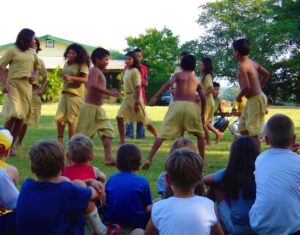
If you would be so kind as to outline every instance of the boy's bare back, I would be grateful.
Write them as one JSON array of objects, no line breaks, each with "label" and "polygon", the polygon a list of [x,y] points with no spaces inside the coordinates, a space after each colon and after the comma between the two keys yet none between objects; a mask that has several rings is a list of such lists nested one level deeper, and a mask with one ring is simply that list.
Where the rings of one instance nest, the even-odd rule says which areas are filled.
[{"label": "boy's bare back", "polygon": [[261,83],[260,81],[259,74],[261,66],[249,58],[248,58],[240,64],[237,74],[241,90],[245,88],[246,88],[246,90],[245,95],[248,99],[261,93],[262,93]]},{"label": "boy's bare back", "polygon": [[93,87],[97,86],[103,88],[101,89],[106,89],[106,79],[103,73],[100,69],[95,66],[96,67],[91,68],[89,74],[87,83],[86,88],[87,86],[87,93],[85,102],[91,104],[98,105],[102,105],[103,103],[103,99],[104,99],[106,95],[103,93],[93,88]]},{"label": "boy's bare back", "polygon": [[195,99],[195,94],[199,87],[200,86],[199,81],[196,77],[192,71],[183,71],[185,70],[175,73],[170,81],[172,84],[176,83],[176,87],[175,92],[174,101],[194,101]]}]

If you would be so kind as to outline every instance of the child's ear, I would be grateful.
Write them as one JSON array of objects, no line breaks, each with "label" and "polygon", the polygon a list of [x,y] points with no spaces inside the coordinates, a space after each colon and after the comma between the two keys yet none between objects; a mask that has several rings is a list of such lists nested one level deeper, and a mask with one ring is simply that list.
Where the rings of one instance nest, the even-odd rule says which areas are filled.
[{"label": "child's ear", "polygon": [[93,153],[92,152],[89,156],[88,161],[92,161],[94,157]]},{"label": "child's ear", "polygon": [[170,177],[167,173],[165,176],[166,181],[168,186],[171,186],[172,182]]},{"label": "child's ear", "polygon": [[265,141],[266,145],[270,145],[270,142],[268,136],[265,136]]}]

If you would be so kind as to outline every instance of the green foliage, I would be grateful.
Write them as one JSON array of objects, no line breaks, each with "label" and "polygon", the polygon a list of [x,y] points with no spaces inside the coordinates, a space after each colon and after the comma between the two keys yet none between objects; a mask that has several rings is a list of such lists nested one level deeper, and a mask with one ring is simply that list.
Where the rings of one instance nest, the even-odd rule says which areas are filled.
[{"label": "green foliage", "polygon": [[48,71],[48,81],[44,90],[42,97],[41,97],[43,102],[57,102],[61,93],[62,85],[62,81],[60,77],[60,75],[61,69],[58,67],[50,71]]},{"label": "green foliage", "polygon": [[229,87],[222,91],[221,95],[222,99],[232,102],[234,102],[239,92],[239,87],[235,86],[231,86],[233,87]]},{"label": "green foliage", "polygon": [[[233,59],[231,47],[233,40],[242,37],[247,37],[251,43],[251,49],[250,56],[269,70],[271,74],[271,79],[266,88],[266,93],[273,96],[273,99],[278,98],[300,102],[300,93],[298,92],[300,88],[299,77],[300,72],[299,61],[299,54],[300,22],[300,1],[290,0],[281,1],[277,0],[221,0],[214,2],[210,2],[199,7],[203,10],[198,19],[199,24],[205,27],[206,33],[200,37],[200,41],[192,41],[188,42],[183,45],[187,48],[191,47],[190,51],[193,51],[200,55],[202,54],[211,56],[215,64],[215,72],[219,77],[226,78],[232,82],[236,80],[236,76],[237,62]],[[291,90],[285,87],[291,87]]]},{"label": "green foliage", "polygon": [[137,37],[130,37],[126,38],[128,46],[130,47],[125,50],[131,50],[137,47],[141,48],[143,50],[144,62],[149,67],[148,76],[150,79],[150,84],[147,88],[147,98],[151,97],[161,86],[165,82],[169,79],[170,76],[173,72],[176,67],[176,60],[178,56],[179,52],[179,40],[178,36],[174,36],[171,30],[167,28],[164,28],[160,31],[154,28],[150,29],[147,29],[145,33],[141,34]]}]

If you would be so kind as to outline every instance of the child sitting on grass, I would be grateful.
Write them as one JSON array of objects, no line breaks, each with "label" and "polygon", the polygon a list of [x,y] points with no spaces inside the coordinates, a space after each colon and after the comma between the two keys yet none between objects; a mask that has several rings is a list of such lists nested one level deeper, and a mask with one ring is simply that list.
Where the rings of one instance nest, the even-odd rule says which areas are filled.
[{"label": "child sitting on grass", "polygon": [[46,235],[47,234],[69,234],[84,235],[84,230],[85,220],[84,215],[91,226],[94,234],[107,234],[107,229],[100,219],[95,205],[92,200],[103,197],[103,187],[101,183],[95,180],[76,181],[77,185],[70,182],[64,181],[60,174],[64,166],[64,149],[61,144],[53,140],[41,141],[34,144],[29,152],[32,172],[37,176],[37,181],[30,178],[26,179],[22,186],[17,204],[17,233],[25,235],[40,234]]},{"label": "child sitting on grass", "polygon": [[91,166],[87,163],[93,160],[93,143],[90,138],[84,135],[78,134],[70,139],[67,143],[67,157],[69,161],[70,159],[71,165],[69,166],[65,166],[62,175],[68,178],[72,181],[78,179],[78,180],[95,179],[104,183],[106,179],[105,174],[100,171],[97,167]]},{"label": "child sitting on grass", "polygon": [[187,148],[181,148],[174,151],[167,159],[165,166],[167,173],[166,178],[169,185],[171,185],[174,196],[167,199],[156,202],[153,206],[150,220],[147,225],[145,232],[140,229],[133,231],[132,235],[146,234],[157,235],[172,235],[177,234],[184,235],[199,234],[203,235],[216,234],[223,234],[221,227],[218,221],[214,207],[214,203],[210,199],[195,195],[194,192],[195,187],[202,179],[203,160],[197,153]]},{"label": "child sitting on grass", "polygon": [[17,168],[7,163],[6,162],[10,154],[11,146],[13,142],[13,138],[9,130],[3,128],[1,129],[0,130],[0,168],[2,168],[10,177],[13,181],[15,185],[17,185],[19,176]]},{"label": "child sitting on grass", "polygon": [[149,182],[145,178],[134,173],[139,169],[141,162],[141,153],[137,146],[133,144],[124,144],[118,149],[117,156],[117,167],[120,172],[113,175],[108,179],[106,186],[106,192],[108,209],[104,214],[104,220],[109,222],[116,223],[126,228],[145,228],[149,218],[148,213],[152,204]]},{"label": "child sitting on grass", "polygon": [[216,190],[216,199],[218,202],[218,211],[221,222],[225,231],[235,235],[249,235],[253,234],[249,221],[249,212],[255,200],[255,184],[254,175],[255,161],[259,153],[259,146],[253,138],[247,136],[243,136],[236,139],[231,145],[229,161],[227,167],[218,171],[213,174],[204,177],[203,182],[207,185]]}]

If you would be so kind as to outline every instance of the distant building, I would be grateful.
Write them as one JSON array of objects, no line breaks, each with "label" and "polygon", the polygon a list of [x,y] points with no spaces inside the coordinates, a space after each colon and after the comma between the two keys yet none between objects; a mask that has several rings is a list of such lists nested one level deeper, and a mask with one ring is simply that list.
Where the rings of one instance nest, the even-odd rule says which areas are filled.
[{"label": "distant building", "polygon": [[[40,40],[41,50],[38,55],[45,63],[47,70],[51,70],[58,67],[62,68],[65,62],[63,55],[67,47],[71,44],[76,42],[52,36],[48,34],[37,38]],[[104,72],[108,81],[108,88],[119,88],[119,82],[116,78],[122,71],[124,67],[124,55],[118,52],[114,51],[110,51],[111,56],[110,58],[110,62],[108,66],[106,71]],[[0,45],[0,56],[1,57],[6,49],[13,46],[15,43],[8,43],[10,44]],[[89,55],[96,47],[79,43],[77,43],[84,47],[88,51]]]}]

